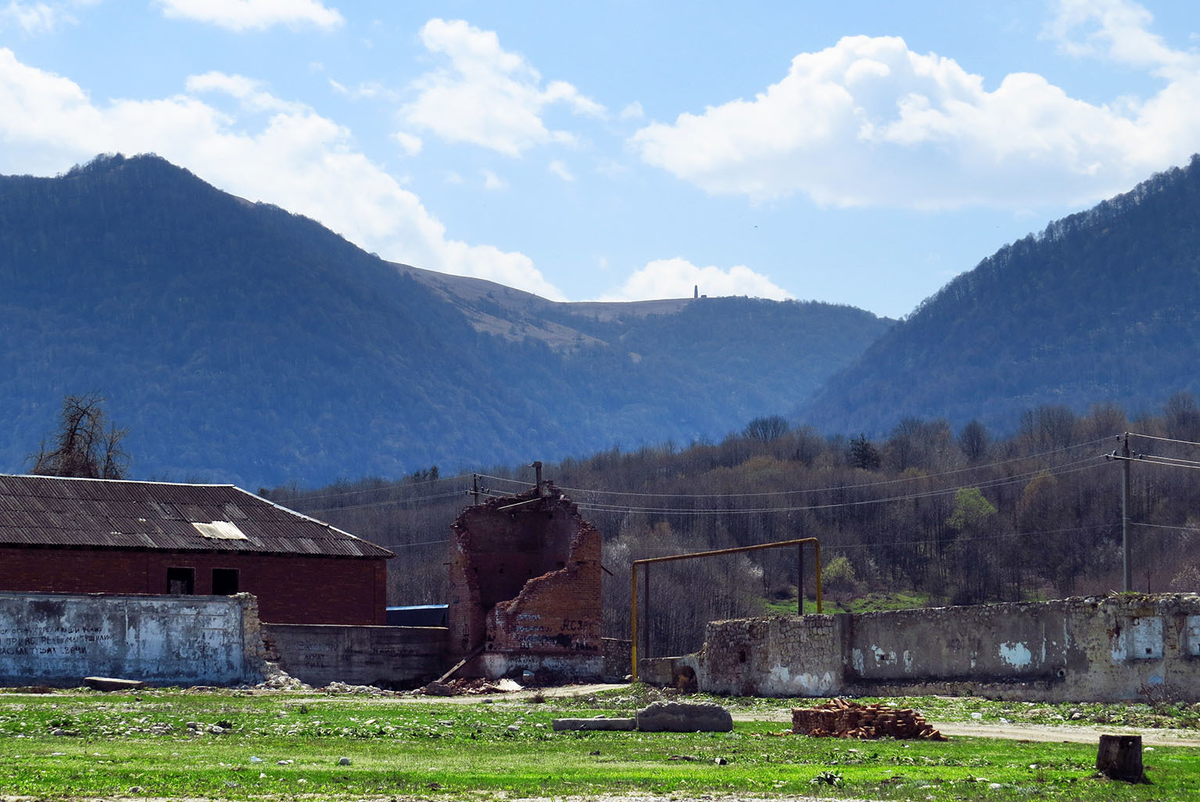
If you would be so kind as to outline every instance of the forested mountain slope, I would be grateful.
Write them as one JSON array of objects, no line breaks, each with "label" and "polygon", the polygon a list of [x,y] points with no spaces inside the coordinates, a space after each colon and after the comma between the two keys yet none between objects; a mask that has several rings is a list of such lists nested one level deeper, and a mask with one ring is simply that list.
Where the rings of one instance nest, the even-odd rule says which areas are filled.
[{"label": "forested mountain slope", "polygon": [[1189,166],[1156,175],[1132,191],[1049,225],[1043,232],[1008,245],[947,285],[868,349],[854,365],[832,378],[798,413],[798,418],[825,431],[884,434],[905,417],[944,417],[957,426],[974,418],[1002,430],[1015,430],[1020,411],[1050,403],[1084,411],[1092,404],[1113,402],[1133,412],[1158,407],[1176,391],[1200,391],[1200,199],[1200,158],[1194,156]]},{"label": "forested mountain slope", "polygon": [[780,411],[850,361],[891,323],[849,307],[730,298],[668,304],[660,315],[559,304],[495,285],[446,277],[443,289],[364,252],[311,220],[230,196],[157,157],[103,157],[58,178],[0,176],[0,472],[20,472],[52,426],[64,394],[104,395],[109,419],[130,431],[124,444],[134,459],[132,476],[231,481],[250,487],[293,481],[312,485],[343,477],[400,476],[435,464],[449,468],[582,454],[612,446],[720,436],[753,417]]}]

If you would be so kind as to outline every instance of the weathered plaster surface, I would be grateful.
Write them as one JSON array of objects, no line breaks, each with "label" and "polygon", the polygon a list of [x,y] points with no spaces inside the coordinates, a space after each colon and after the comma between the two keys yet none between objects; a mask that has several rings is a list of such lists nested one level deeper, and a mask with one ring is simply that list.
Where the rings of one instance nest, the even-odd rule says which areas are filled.
[{"label": "weathered plaster surface", "polygon": [[226,685],[261,681],[263,664],[263,649],[255,599],[247,593],[232,597],[122,596],[28,593],[0,593],[0,685],[80,685],[83,677],[97,675],[134,679],[160,685]]},{"label": "weathered plaster surface", "polygon": [[1200,701],[1200,595],[1172,594],[1069,599],[1042,603],[1003,604],[825,616],[749,619],[713,622],[707,628],[705,648],[694,657],[700,689],[720,693],[789,696],[889,693],[980,694],[1005,698],[1051,701],[1086,700],[1109,701],[1135,699],[1157,685],[1181,700]]}]

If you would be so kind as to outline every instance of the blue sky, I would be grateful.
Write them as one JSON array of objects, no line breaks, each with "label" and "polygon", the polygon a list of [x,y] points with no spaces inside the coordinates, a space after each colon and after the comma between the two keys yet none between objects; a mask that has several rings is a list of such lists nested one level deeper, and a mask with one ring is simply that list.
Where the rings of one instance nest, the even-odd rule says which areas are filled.
[{"label": "blue sky", "polygon": [[812,2],[343,2],[319,0],[0,0],[0,173],[54,175],[101,152],[156,152],[224,190],[310,216],[383,258],[441,271],[487,278],[560,300],[648,298],[731,294],[835,301],[898,317],[997,248],[1189,158],[1200,146],[1200,7],[1196,3],[1107,0],[816,3]]}]

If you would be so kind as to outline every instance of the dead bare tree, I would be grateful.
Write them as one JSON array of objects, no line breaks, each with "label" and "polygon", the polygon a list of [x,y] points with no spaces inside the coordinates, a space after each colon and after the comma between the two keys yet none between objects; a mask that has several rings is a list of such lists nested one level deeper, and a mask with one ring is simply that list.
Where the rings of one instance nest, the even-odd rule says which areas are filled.
[{"label": "dead bare tree", "polygon": [[30,455],[33,462],[31,473],[41,475],[90,478],[121,479],[126,475],[130,458],[120,444],[129,431],[108,423],[102,408],[103,398],[91,394],[82,396],[68,395],[64,399],[57,429],[51,439],[52,448],[43,440],[36,454]]}]

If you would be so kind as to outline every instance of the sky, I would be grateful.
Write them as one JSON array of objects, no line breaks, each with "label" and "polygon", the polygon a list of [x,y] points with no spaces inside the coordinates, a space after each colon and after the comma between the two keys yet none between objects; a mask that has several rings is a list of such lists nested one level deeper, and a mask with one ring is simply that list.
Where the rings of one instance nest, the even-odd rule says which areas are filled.
[{"label": "sky", "polygon": [[707,294],[826,301],[898,318],[998,248],[1118,193],[1200,151],[1200,5],[1194,1],[1044,0],[792,2],[533,2],[274,0],[0,0],[0,173],[54,176],[101,153],[156,153],[223,190],[308,216],[382,258],[444,272],[489,279],[557,300],[634,300]]}]

